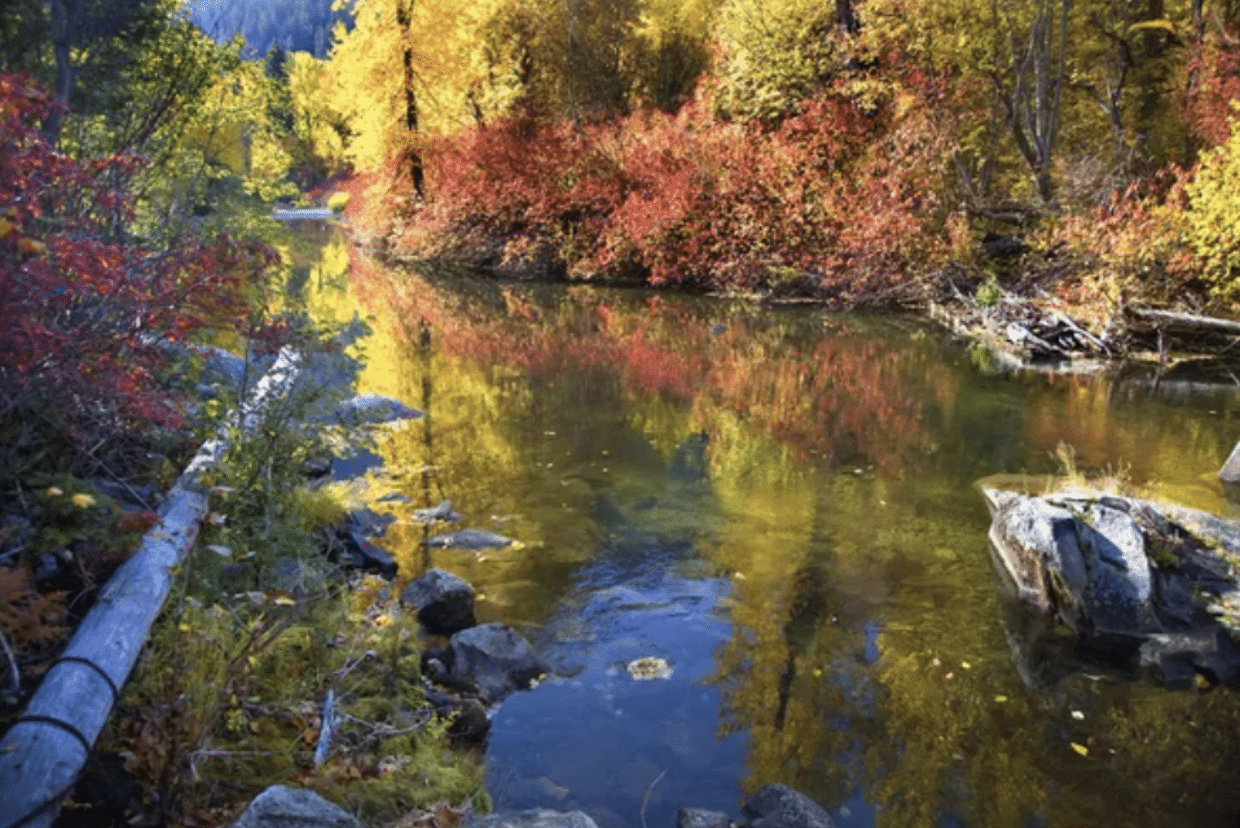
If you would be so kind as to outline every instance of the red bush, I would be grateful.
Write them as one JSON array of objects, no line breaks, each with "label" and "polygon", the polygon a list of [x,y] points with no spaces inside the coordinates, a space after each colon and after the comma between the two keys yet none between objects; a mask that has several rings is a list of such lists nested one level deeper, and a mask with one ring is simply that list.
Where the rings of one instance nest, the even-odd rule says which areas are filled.
[{"label": "red bush", "polygon": [[550,246],[572,278],[639,269],[653,283],[680,283],[720,289],[774,289],[833,298],[852,305],[890,301],[907,294],[918,276],[947,253],[934,202],[936,159],[943,155],[923,106],[886,104],[862,108],[846,95],[827,95],[805,102],[800,113],[773,130],[715,120],[708,102],[694,101],[675,116],[644,111],[604,125],[539,124],[527,118],[502,120],[437,143],[427,153],[431,201],[414,214],[397,242],[404,252],[431,257],[463,249],[467,254],[494,249],[498,242],[510,258]]},{"label": "red bush", "polygon": [[169,251],[151,251],[127,242],[125,234],[132,215],[124,184],[141,160],[130,155],[81,161],[50,149],[36,127],[50,105],[48,97],[23,76],[0,75],[0,346],[0,420],[19,410],[37,410],[72,429],[127,418],[168,422],[177,415],[154,386],[154,372],[163,362],[158,340],[179,340],[208,324],[236,318],[240,305],[239,285],[247,272],[271,265],[265,249],[237,245],[223,238],[208,246],[187,240]]}]

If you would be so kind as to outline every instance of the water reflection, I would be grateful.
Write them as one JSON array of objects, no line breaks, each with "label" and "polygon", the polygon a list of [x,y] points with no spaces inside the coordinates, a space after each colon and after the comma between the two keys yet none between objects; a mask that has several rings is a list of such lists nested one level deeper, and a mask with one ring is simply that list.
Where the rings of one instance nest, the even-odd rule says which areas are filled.
[{"label": "water reflection", "polygon": [[[1135,486],[1203,508],[1230,510],[1211,477],[1239,433],[1235,393],[1182,394],[1138,380],[996,374],[948,338],[915,322],[597,289],[509,285],[382,271],[343,245],[327,247],[323,261],[352,269],[352,294],[309,291],[328,316],[348,318],[356,301],[375,318],[363,390],[394,394],[431,416],[380,438],[387,471],[375,486],[409,495],[408,511],[449,497],[468,524],[520,539],[518,548],[485,551],[435,550],[424,560],[419,525],[397,525],[388,535],[405,575],[432,562],[471,580],[483,593],[479,619],[515,622],[552,657],[560,677],[507,701],[497,715],[490,750],[493,791],[500,806],[583,807],[607,826],[641,824],[668,825],[680,804],[735,810],[740,792],[776,780],[798,787],[825,804],[845,826],[1231,825],[1240,808],[1233,768],[1240,764],[1240,706],[1233,694],[1178,694],[1073,676],[1041,691],[1025,688],[1007,650],[985,539],[987,511],[970,484],[986,474],[1055,472],[1054,448],[1066,441],[1083,468],[1122,470]],[[622,666],[640,655],[666,658],[675,669],[670,679],[634,682]]]}]

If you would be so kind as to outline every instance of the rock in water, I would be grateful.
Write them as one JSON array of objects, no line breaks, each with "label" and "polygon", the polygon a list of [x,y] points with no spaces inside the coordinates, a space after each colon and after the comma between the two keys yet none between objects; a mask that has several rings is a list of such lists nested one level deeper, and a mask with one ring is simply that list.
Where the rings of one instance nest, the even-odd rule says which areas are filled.
[{"label": "rock in water", "polygon": [[490,623],[461,631],[452,636],[450,647],[452,655],[451,673],[453,677],[474,682],[489,702],[496,703],[515,690],[528,688],[533,680],[547,672],[549,667],[534,652],[528,641],[505,624]]},{"label": "rock in water", "polygon": [[472,529],[466,529],[432,537],[426,541],[426,545],[433,548],[445,548],[475,550],[498,548],[503,548],[513,545],[516,541],[489,531]]},{"label": "rock in water", "polygon": [[445,499],[435,506],[416,510],[412,513],[410,520],[427,525],[436,521],[450,522],[460,520],[461,516],[453,510],[451,500]]},{"label": "rock in water", "polygon": [[414,609],[421,624],[431,634],[449,636],[476,624],[474,612],[475,591],[469,583],[458,577],[439,568],[433,568],[407,585],[400,595],[401,603]]},{"label": "rock in water", "polygon": [[546,809],[532,809],[527,811],[498,813],[484,816],[475,816],[467,818],[467,828],[598,828],[594,820],[581,811],[559,812]]},{"label": "rock in water", "polygon": [[[1240,654],[1234,640],[1240,635],[1240,525],[1197,510],[1106,494],[1065,494],[1031,497],[980,486],[993,515],[989,536],[993,557],[1016,602],[1074,631],[1083,665],[1111,668],[1131,676],[1144,674],[1170,687],[1192,686],[1199,680],[1240,688]],[[1048,636],[1049,628],[1034,624],[1015,632],[1007,619],[1009,643],[1024,678],[1046,673],[1025,659],[1047,649],[1021,638]]]},{"label": "rock in water", "polygon": [[697,808],[680,808],[677,814],[677,823],[676,828],[732,828],[733,823],[728,814],[722,812]]},{"label": "rock in water", "polygon": [[361,823],[351,815],[312,791],[277,785],[266,789],[252,800],[241,815],[229,828],[362,828]]},{"label": "rock in water", "polygon": [[346,425],[355,426],[367,424],[383,424],[423,417],[422,413],[412,408],[395,398],[376,394],[360,394],[345,400],[338,405],[335,412],[338,419]]},{"label": "rock in water", "polygon": [[750,828],[835,828],[835,824],[826,810],[804,795],[784,785],[775,784],[762,787],[745,802],[741,812],[750,820]]}]

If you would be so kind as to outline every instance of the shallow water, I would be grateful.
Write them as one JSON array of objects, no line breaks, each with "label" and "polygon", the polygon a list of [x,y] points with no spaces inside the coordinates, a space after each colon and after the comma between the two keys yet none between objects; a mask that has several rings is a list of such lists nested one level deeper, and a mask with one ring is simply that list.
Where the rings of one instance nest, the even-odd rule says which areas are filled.
[{"label": "shallow water", "polygon": [[[1005,642],[985,538],[988,518],[973,481],[995,473],[1038,475],[1062,470],[1055,447],[1068,445],[1082,471],[1115,473],[1146,494],[1233,514],[1212,476],[1240,434],[1240,396],[1150,383],[1143,378],[1001,374],[981,355],[917,320],[833,315],[814,308],[761,309],[742,303],[607,289],[513,285],[384,272],[336,243],[308,271],[309,299],[321,315],[345,320],[357,306],[374,317],[362,390],[393,394],[430,416],[378,437],[386,470],[370,482],[373,495],[396,489],[415,500],[397,514],[450,497],[467,526],[501,532],[521,542],[503,551],[422,550],[423,529],[399,524],[387,536],[405,579],[434,564],[455,572],[478,587],[480,619],[512,622],[550,659],[556,675],[499,707],[488,749],[488,786],[498,808],[581,808],[603,826],[671,826],[681,805],[737,812],[742,794],[771,781],[793,785],[826,806],[841,826],[1225,826],[1240,816],[1240,705],[1234,693],[1178,693],[1075,675],[1041,690],[1022,686]],[[668,660],[671,677],[635,681],[624,665],[646,655]]]}]

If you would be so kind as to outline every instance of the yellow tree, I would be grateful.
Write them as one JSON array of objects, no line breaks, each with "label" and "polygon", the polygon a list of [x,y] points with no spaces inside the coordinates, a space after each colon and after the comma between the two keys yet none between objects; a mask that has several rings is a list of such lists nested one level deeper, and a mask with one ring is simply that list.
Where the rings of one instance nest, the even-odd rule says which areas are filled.
[{"label": "yellow tree", "polygon": [[487,16],[488,3],[464,5],[447,0],[348,0],[340,5],[351,12],[355,24],[352,30],[337,26],[336,43],[329,62],[333,78],[334,99],[330,103],[346,120],[350,136],[344,152],[358,170],[400,169],[418,199],[425,195],[422,153],[427,136],[454,131],[472,119],[471,90],[476,87],[481,64],[477,22]]}]

